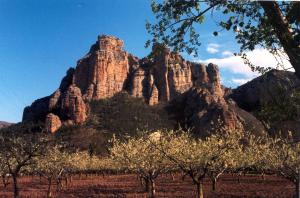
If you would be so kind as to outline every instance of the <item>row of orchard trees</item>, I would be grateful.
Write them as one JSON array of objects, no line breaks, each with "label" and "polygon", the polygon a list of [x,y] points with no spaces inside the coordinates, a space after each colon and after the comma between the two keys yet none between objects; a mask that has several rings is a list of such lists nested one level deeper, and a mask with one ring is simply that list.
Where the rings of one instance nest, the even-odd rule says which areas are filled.
[{"label": "row of orchard trees", "polygon": [[231,132],[215,134],[203,139],[199,139],[193,138],[189,132],[177,131],[165,132],[157,131],[157,132],[137,138],[129,138],[126,142],[115,138],[111,151],[111,155],[114,162],[135,172],[145,181],[146,189],[150,190],[151,197],[155,197],[155,180],[160,174],[172,171],[181,171],[185,176],[189,176],[192,180],[197,190],[197,197],[204,198],[203,185],[203,180],[208,177],[212,180],[212,187],[215,191],[218,178],[225,172],[245,172],[248,170],[252,170],[262,174],[271,171],[288,179],[294,183],[296,187],[296,197],[300,198],[299,189],[300,191],[300,143],[287,140],[266,137],[258,137],[242,132]]},{"label": "row of orchard trees", "polygon": [[300,180],[300,144],[289,140],[278,139],[266,137],[257,137],[240,131],[218,133],[204,139],[198,139],[191,136],[190,132],[178,131],[158,131],[150,133],[144,133],[138,137],[129,137],[124,140],[113,138],[111,142],[110,157],[91,156],[88,152],[68,152],[49,138],[42,134],[0,134],[0,173],[4,186],[7,186],[10,180],[7,176],[11,177],[12,182],[14,189],[14,197],[19,197],[18,177],[23,174],[36,175],[45,178],[48,182],[47,196],[51,197],[51,188],[53,182],[60,183],[63,177],[69,177],[72,173],[95,172],[102,172],[115,171],[122,172],[127,171],[136,173],[143,182],[151,197],[155,197],[155,181],[158,176],[165,173],[171,173],[180,171],[183,175],[191,178],[197,190],[197,197],[203,198],[203,179],[210,178],[212,182],[212,189],[216,188],[218,178],[225,172],[244,172],[248,170],[252,170],[263,174],[267,171],[272,171],[288,179],[294,183],[296,187],[296,196],[299,198]]},{"label": "row of orchard trees", "polygon": [[71,174],[85,172],[93,170],[98,171],[104,170],[108,167],[114,169],[108,158],[102,158],[94,156],[90,156],[88,152],[79,151],[75,152],[68,152],[49,135],[42,133],[29,134],[9,133],[0,132],[0,174],[4,188],[6,190],[7,185],[11,183],[14,190],[14,197],[19,198],[19,185],[18,181],[21,175],[31,175],[46,179],[48,183],[47,197],[51,197],[52,187],[54,182],[56,182],[58,189],[62,184],[62,179],[71,179]]}]

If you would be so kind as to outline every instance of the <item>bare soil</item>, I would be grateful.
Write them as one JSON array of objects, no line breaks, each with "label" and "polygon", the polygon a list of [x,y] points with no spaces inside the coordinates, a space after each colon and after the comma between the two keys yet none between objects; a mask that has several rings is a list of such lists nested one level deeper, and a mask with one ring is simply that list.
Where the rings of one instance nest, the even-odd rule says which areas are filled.
[{"label": "bare soil", "polygon": [[[104,176],[90,175],[81,175],[83,176],[76,175],[72,177],[72,181],[67,184],[64,183],[63,189],[57,191],[57,186],[53,183],[52,190],[53,197],[62,198],[94,198],[99,197],[110,198],[129,197],[131,198],[148,197],[136,176],[128,174],[126,175],[108,175]],[[217,190],[213,193],[210,179],[205,180],[204,187],[204,193],[206,198],[292,198],[295,190],[294,184],[282,178],[276,176],[270,175],[265,176],[265,179],[258,175],[246,175],[241,177],[239,184],[237,175],[225,174],[219,180]],[[187,176],[183,182],[181,175],[176,174],[173,181],[172,175],[162,175],[157,180],[157,197],[183,198],[196,197],[196,190],[191,180]],[[20,178],[19,182],[21,198],[39,198],[46,197],[47,187],[47,182],[43,178],[41,181],[39,177],[26,177],[28,176]],[[1,182],[0,189],[0,198],[8,198],[13,197],[11,183],[5,190]]]}]

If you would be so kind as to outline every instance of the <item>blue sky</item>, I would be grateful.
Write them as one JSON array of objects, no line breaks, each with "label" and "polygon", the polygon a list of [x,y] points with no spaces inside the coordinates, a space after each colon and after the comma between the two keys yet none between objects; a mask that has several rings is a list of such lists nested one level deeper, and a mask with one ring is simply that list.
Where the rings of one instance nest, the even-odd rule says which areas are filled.
[{"label": "blue sky", "polygon": [[[62,78],[68,68],[76,66],[76,61],[85,55],[99,34],[113,35],[125,41],[125,50],[139,57],[146,56],[150,50],[144,48],[145,42],[149,37],[145,29],[145,20],[154,20],[150,8],[150,0],[25,0],[0,0],[0,116],[0,120],[15,122],[21,121],[24,107],[31,104],[35,99],[49,95],[57,89]],[[195,58],[183,54],[187,59],[204,62],[213,61],[220,64],[222,81],[225,85],[233,87],[253,77],[245,67],[241,69],[239,60],[232,56],[232,52],[238,51],[238,47],[233,38],[234,34],[230,32],[221,32],[220,37],[213,37],[212,32],[217,29],[213,20],[209,19],[202,26],[198,27],[203,42],[199,50],[199,57]]]}]

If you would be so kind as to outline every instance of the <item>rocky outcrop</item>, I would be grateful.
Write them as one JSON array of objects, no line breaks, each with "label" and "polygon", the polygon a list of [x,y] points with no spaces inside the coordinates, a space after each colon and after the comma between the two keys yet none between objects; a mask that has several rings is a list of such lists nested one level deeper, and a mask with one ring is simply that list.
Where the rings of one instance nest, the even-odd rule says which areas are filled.
[{"label": "rocky outcrop", "polygon": [[[300,109],[297,104],[299,99],[292,101],[292,95],[297,96],[294,94],[300,91],[300,81],[293,72],[276,70],[274,69],[261,76],[256,78],[245,84],[240,86],[228,93],[227,98],[233,99],[239,107],[248,112],[257,114],[259,118],[261,114],[268,114],[269,120],[265,120],[269,133],[273,135],[282,135],[286,137],[290,131],[295,139],[296,140],[300,140],[300,135],[299,131],[300,127]],[[265,119],[263,115],[261,119]]]},{"label": "rocky outcrop", "polygon": [[166,102],[171,100],[183,93],[193,86],[192,76],[192,72],[191,63],[186,61],[177,53],[171,52],[170,50],[159,45],[154,45],[152,54],[154,58],[153,65],[153,69],[154,81],[156,86],[158,90],[158,97],[159,101]]},{"label": "rocky outcrop", "polygon": [[131,87],[133,87],[130,90],[130,94],[135,97],[142,98],[145,96],[144,90],[145,88],[145,83],[147,76],[146,72],[143,68],[139,68],[135,70],[132,77]]},{"label": "rocky outcrop", "polygon": [[[167,103],[178,98],[184,98],[183,106],[184,110],[183,114],[187,125],[194,128],[199,133],[203,135],[209,134],[213,127],[212,123],[216,123],[220,120],[230,129],[238,128],[243,119],[239,114],[240,110],[236,105],[225,100],[224,95],[224,89],[221,85],[219,71],[217,66],[212,64],[207,65],[186,61],[180,54],[173,52],[161,45],[154,45],[151,53],[147,58],[140,59],[124,51],[123,46],[123,41],[117,38],[110,36],[99,36],[96,42],[90,49],[86,56],[79,60],[76,67],[68,70],[59,87],[52,95],[35,101],[31,106],[24,108],[23,121],[35,121],[39,120],[45,122],[48,131],[53,132],[63,125],[84,123],[88,116],[89,110],[89,101],[108,98],[122,91],[126,91],[133,97],[141,98],[150,105],[156,105],[159,103]],[[247,112],[243,112],[244,117]]]},{"label": "rocky outcrop", "polygon": [[82,123],[86,120],[88,113],[88,109],[82,97],[81,90],[72,83],[72,80],[74,69],[70,69],[65,77],[64,77],[58,90],[57,90],[51,95],[37,100],[30,106],[25,108],[23,114],[23,121],[41,121],[45,123],[46,131],[53,133],[63,125],[66,124],[78,124]]},{"label": "rocky outcrop", "polygon": [[52,113],[49,113],[46,117],[45,124],[45,128],[47,132],[53,133],[58,130],[61,126],[62,124],[60,118],[56,115]]},{"label": "rocky outcrop", "polygon": [[229,131],[238,130],[247,130],[251,131],[255,130],[255,133],[260,134],[264,133],[264,128],[260,121],[259,121],[249,113],[241,109],[232,101],[226,100],[224,97],[224,91],[222,88],[220,81],[219,71],[217,66],[212,63],[207,66],[202,65],[194,71],[195,77],[195,86],[187,91],[184,95],[183,103],[180,104],[183,106],[183,113],[187,126],[191,127],[196,134],[201,137],[205,137],[214,132],[223,128]]},{"label": "rocky outcrop", "polygon": [[123,41],[114,37],[106,36],[100,36],[97,42],[92,47],[90,51],[83,59],[79,60],[75,71],[74,78],[74,84],[79,87],[82,92],[84,98],[88,100],[95,99],[100,99],[110,97],[116,93],[122,91],[125,81],[126,81],[129,69],[128,58],[128,53],[123,50]]},{"label": "rocky outcrop", "polygon": [[49,96],[42,98],[35,101],[30,105],[32,106],[25,107],[24,111],[23,112],[23,121],[44,121],[44,120],[46,116],[49,112],[49,102],[51,97]]},{"label": "rocky outcrop", "polygon": [[77,124],[83,123],[86,120],[87,116],[87,108],[85,103],[83,100],[82,96],[81,91],[79,88],[72,84],[73,85],[70,85],[67,91],[62,95],[60,109],[60,114],[64,120],[69,120]]},{"label": "rocky outcrop", "polygon": [[276,70],[274,69],[263,75],[254,79],[251,81],[244,84],[233,90],[229,97],[233,99],[238,105],[240,107],[248,111],[252,111],[259,110],[262,104],[271,102],[275,98],[282,94],[287,94],[291,91],[295,89],[300,87],[300,81],[294,73],[292,72]]}]

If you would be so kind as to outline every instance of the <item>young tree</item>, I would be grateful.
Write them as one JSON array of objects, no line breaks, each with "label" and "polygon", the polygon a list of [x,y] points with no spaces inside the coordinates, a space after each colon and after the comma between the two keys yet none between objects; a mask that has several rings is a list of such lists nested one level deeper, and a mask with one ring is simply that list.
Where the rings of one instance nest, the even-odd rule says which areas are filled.
[{"label": "young tree", "polygon": [[246,173],[250,170],[259,173],[264,177],[266,171],[270,171],[272,169],[270,161],[274,159],[275,154],[272,149],[275,144],[276,140],[271,138],[266,135],[262,136],[257,136],[247,133],[245,133],[240,137],[238,147],[232,151],[232,159],[234,162],[231,171],[238,172],[240,177],[240,173]]},{"label": "young tree", "polygon": [[8,172],[12,177],[13,181],[14,197],[18,198],[19,196],[18,178],[21,172],[25,170],[25,168],[36,163],[36,158],[44,153],[44,149],[47,142],[47,140],[40,135],[36,134],[22,134],[0,133],[0,151],[1,151],[4,163],[7,168]]},{"label": "young tree", "polygon": [[157,144],[160,137],[161,131],[156,132],[151,134],[136,138],[129,138],[128,141],[123,142],[117,138],[112,141],[113,145],[110,151],[112,158],[120,167],[125,167],[129,170],[135,172],[142,178],[145,180],[146,190],[148,190],[150,184],[151,197],[155,197],[156,192],[155,179],[162,173],[168,171],[168,162],[161,152],[156,148],[156,144]]},{"label": "young tree", "polygon": [[[159,1],[152,0],[152,10],[156,17],[157,22],[153,24],[147,23],[146,27],[153,38],[145,44],[148,45],[152,42],[160,42],[168,45],[176,51],[180,51],[184,49],[189,53],[196,52],[197,46],[200,46],[200,34],[197,30],[197,25],[203,23],[206,15],[210,12],[209,16],[213,18],[222,30],[233,30],[236,34],[235,38],[240,45],[241,54],[248,50],[253,50],[258,46],[268,49],[271,53],[278,56],[284,51],[287,55],[291,64],[295,70],[298,77],[300,77],[300,17],[299,12],[300,6],[300,2],[292,1],[262,1],[240,0],[236,1],[218,0],[199,0],[183,1],[179,0]],[[253,70],[265,71],[260,67],[256,67],[250,63],[245,54],[242,55],[245,61]],[[221,20],[215,19],[214,15],[222,15]],[[217,36],[219,31],[216,31],[212,33]]]},{"label": "young tree", "polygon": [[70,154],[69,158],[70,158],[69,160],[71,164],[70,168],[72,172],[87,173],[98,169],[98,166],[100,158],[94,155],[91,156],[89,152],[87,151],[77,151],[77,152]]},{"label": "young tree", "polygon": [[184,132],[172,132],[164,137],[164,142],[158,148],[165,156],[167,158],[185,174],[190,176],[197,188],[197,197],[202,198],[204,197],[203,188],[203,182],[205,177],[209,175],[213,178],[215,182],[219,176],[224,170],[230,166],[231,162],[230,150],[234,148],[237,142],[235,138],[231,138],[230,134],[218,135],[213,135],[209,137],[204,140],[198,139],[191,137],[190,133]]},{"label": "young tree", "polygon": [[213,156],[215,155],[216,157],[208,167],[207,166],[208,171],[207,175],[209,176],[212,182],[212,189],[213,191],[217,190],[217,182],[220,176],[226,171],[230,170],[234,167],[236,166],[235,156],[240,146],[240,140],[244,133],[243,131],[231,131],[227,129],[226,131],[219,131],[218,135],[213,135],[205,140],[203,143],[210,151],[210,155]]},{"label": "young tree", "polygon": [[51,197],[52,196],[51,192],[51,188],[53,180],[58,179],[58,177],[62,174],[64,170],[71,166],[70,158],[68,153],[62,151],[60,150],[62,149],[57,146],[53,146],[55,147],[49,147],[48,149],[42,156],[38,157],[36,166],[35,168],[37,173],[38,173],[47,179],[48,183],[47,193],[47,197]]},{"label": "young tree", "polygon": [[294,183],[295,187],[295,196],[296,198],[300,198],[300,142],[295,142],[288,140],[278,139],[276,143],[272,148],[272,151],[275,153],[275,157],[270,159],[270,165],[271,163],[273,169],[282,176]]},{"label": "young tree", "polygon": [[7,177],[8,172],[9,173],[7,165],[6,165],[3,151],[0,151],[0,174],[4,188],[4,191],[9,183],[9,177]]}]

